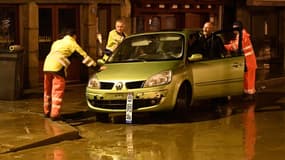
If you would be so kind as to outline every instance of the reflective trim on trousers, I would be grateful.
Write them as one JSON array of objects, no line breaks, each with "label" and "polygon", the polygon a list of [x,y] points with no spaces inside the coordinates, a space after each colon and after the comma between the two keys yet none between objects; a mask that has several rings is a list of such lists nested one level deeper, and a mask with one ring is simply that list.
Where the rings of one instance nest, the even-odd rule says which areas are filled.
[{"label": "reflective trim on trousers", "polygon": [[44,98],[43,96],[44,101],[43,108],[44,114],[49,114],[51,109],[51,91],[52,85],[51,87],[52,81],[52,74],[50,73],[44,73]]},{"label": "reflective trim on trousers", "polygon": [[[52,73],[44,73],[44,78],[45,76],[44,83],[44,97],[49,97],[47,96],[51,95],[51,116],[55,117],[59,116],[60,112],[60,110],[64,93],[65,85],[65,79],[62,77],[56,74]],[[44,112],[46,113],[45,106],[44,108]],[[50,103],[49,101],[48,103]]]},{"label": "reflective trim on trousers", "polygon": [[52,108],[52,110],[50,114],[50,117],[54,117],[52,118],[60,116],[60,112],[61,106],[59,105],[53,105]]},{"label": "reflective trim on trousers", "polygon": [[254,94],[256,92],[255,87],[255,76],[256,70],[254,69],[248,69],[248,71],[244,73],[244,92],[248,94]]},{"label": "reflective trim on trousers", "polygon": [[244,93],[249,94],[255,94],[256,90],[254,89],[250,89],[246,90],[245,88]]}]

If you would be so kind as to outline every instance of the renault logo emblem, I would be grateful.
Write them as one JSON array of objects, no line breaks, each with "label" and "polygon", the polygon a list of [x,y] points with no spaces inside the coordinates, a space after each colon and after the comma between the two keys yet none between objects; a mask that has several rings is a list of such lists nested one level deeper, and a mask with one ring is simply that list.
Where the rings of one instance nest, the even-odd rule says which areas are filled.
[{"label": "renault logo emblem", "polygon": [[116,87],[117,90],[121,90],[123,87],[123,83],[122,82],[118,82],[115,87]]}]

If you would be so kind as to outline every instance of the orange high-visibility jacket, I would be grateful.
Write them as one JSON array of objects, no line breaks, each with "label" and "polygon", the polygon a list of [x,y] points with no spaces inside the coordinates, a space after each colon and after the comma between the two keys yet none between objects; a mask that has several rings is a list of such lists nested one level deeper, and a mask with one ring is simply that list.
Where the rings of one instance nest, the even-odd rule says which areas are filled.
[{"label": "orange high-visibility jacket", "polygon": [[[245,31],[247,30],[243,29],[242,32],[242,47],[245,58],[246,64],[247,69],[256,69],[257,67],[256,59],[254,51],[250,38],[250,34]],[[237,35],[236,39],[231,41],[229,44],[225,45],[225,48],[229,51],[234,51],[238,49],[238,47],[239,35]]]}]

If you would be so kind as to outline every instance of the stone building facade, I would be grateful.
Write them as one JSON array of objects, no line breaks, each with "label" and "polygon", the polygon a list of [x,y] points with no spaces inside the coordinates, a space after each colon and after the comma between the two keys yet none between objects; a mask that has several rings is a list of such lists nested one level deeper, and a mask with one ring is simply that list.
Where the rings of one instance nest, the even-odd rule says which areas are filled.
[{"label": "stone building facade", "polygon": [[[104,32],[106,36],[108,30],[112,30],[115,18],[120,17],[124,18],[129,26],[130,20],[130,10],[128,9],[130,5],[128,0],[60,0],[62,1],[54,0],[0,0],[0,18],[3,24],[5,20],[9,20],[9,28],[10,41],[8,45],[13,44],[18,44],[24,47],[24,61],[23,65],[24,79],[24,88],[30,88],[38,86],[42,84],[42,79],[43,75],[42,71],[42,67],[44,59],[49,50],[51,43],[58,38],[61,30],[66,27],[74,27],[79,35],[79,42],[88,53],[92,57],[96,58],[97,54],[97,46],[98,46],[96,38],[97,33]],[[73,62],[69,69],[67,82],[73,83],[85,81],[88,77],[88,69],[82,65],[78,58],[72,58]],[[1,42],[5,45],[7,45],[5,38]],[[131,32],[129,28],[127,28],[127,33]]]},{"label": "stone building facade", "polygon": [[[5,34],[0,33],[0,48],[8,43],[11,44],[19,44],[24,47],[24,63],[23,67],[24,77],[24,88],[33,88],[42,85],[42,69],[43,61],[47,53],[52,42],[57,39],[62,28],[67,27],[72,27],[77,29],[79,36],[79,42],[90,55],[95,58],[99,56],[98,49],[99,44],[97,40],[97,34],[101,34],[103,38],[103,46],[105,45],[108,33],[114,26],[115,19],[119,17],[125,19],[127,28],[126,32],[130,34],[155,30],[168,30],[182,28],[201,27],[205,21],[212,21],[217,29],[226,28],[230,27],[234,20],[241,20],[252,36],[254,46],[257,53],[260,73],[271,73],[276,76],[283,74],[285,69],[284,60],[284,43],[285,35],[284,31],[285,1],[279,0],[216,0],[141,0],[34,0],[0,0],[0,20],[1,30],[5,31],[5,27],[9,26],[9,39],[5,38]],[[68,73],[68,83],[79,83],[87,81],[89,72],[87,68],[83,66],[78,58],[74,57]],[[262,79],[267,74],[260,74]]]}]

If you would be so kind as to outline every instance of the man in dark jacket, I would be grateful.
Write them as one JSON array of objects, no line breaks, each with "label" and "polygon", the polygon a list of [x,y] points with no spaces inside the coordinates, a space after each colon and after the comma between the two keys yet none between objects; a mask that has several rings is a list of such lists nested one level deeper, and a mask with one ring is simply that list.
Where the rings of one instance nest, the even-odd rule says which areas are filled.
[{"label": "man in dark jacket", "polygon": [[214,29],[214,27],[213,23],[209,22],[206,22],[203,27],[203,31],[201,36],[200,37],[200,42],[201,42],[204,49],[204,54],[203,54],[206,59],[214,59],[223,58],[226,52],[222,39],[218,36],[213,33]]}]

